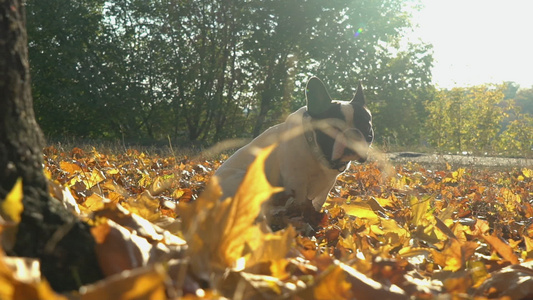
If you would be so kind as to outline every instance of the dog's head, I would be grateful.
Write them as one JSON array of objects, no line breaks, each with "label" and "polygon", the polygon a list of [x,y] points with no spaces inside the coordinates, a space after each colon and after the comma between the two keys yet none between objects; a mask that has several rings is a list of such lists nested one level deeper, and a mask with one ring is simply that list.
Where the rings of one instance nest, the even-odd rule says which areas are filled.
[{"label": "dog's head", "polygon": [[360,83],[354,96],[351,101],[335,101],[331,99],[324,85],[320,79],[313,77],[308,81],[306,89],[307,112],[311,119],[314,132],[316,136],[316,143],[331,166],[342,166],[351,161],[365,162],[368,157],[368,151],[373,139],[372,116],[366,105],[362,87]]}]

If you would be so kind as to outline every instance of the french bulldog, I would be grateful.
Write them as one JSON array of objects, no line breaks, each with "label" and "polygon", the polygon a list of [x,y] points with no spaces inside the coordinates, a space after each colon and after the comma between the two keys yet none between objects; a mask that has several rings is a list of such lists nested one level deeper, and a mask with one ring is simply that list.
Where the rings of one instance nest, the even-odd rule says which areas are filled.
[{"label": "french bulldog", "polygon": [[254,160],[261,149],[273,144],[277,144],[265,162],[265,174],[271,185],[285,188],[283,192],[276,195],[269,201],[271,206],[291,208],[284,211],[298,214],[301,210],[301,217],[306,218],[306,212],[314,211],[319,212],[336,180],[337,176],[349,167],[351,161],[362,163],[367,160],[369,148],[373,140],[372,115],[366,106],[362,87],[360,82],[352,101],[338,101],[332,100],[321,80],[313,76],[308,82],[305,91],[306,105],[288,116],[284,122],[269,128],[246,145],[238,150],[221,165],[215,173],[218,178],[223,194],[222,199],[234,196],[249,166]]}]

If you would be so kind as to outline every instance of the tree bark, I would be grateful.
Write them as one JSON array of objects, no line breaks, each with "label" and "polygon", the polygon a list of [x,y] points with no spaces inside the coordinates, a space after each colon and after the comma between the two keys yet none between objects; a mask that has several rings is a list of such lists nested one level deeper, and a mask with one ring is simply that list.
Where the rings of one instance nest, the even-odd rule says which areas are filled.
[{"label": "tree bark", "polygon": [[41,272],[56,291],[76,290],[83,284],[93,282],[103,277],[98,266],[94,249],[95,242],[89,230],[89,226],[70,213],[56,200],[49,196],[46,177],[43,172],[43,163],[42,148],[44,144],[43,135],[35,119],[31,94],[25,22],[25,10],[22,0],[0,0],[0,201],[4,200],[18,178],[22,178],[24,195],[22,201],[24,206],[14,248],[7,253],[13,255],[37,258],[41,260]]}]

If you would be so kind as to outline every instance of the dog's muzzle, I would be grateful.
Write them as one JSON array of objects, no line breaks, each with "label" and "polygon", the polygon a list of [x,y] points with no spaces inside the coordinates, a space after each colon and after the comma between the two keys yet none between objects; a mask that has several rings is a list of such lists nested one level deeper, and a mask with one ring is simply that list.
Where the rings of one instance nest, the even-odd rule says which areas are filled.
[{"label": "dog's muzzle", "polygon": [[371,142],[372,141],[368,142],[368,138],[359,130],[355,128],[350,128],[343,132],[348,142],[345,149],[343,157],[349,160],[354,160],[360,163],[364,163],[368,158],[368,153]]}]

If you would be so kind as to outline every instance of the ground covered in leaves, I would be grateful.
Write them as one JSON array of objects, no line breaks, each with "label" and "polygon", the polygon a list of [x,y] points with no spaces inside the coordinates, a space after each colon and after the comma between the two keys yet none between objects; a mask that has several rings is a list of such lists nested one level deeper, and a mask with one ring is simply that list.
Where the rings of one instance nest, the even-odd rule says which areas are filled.
[{"label": "ground covered in leaves", "polygon": [[[51,146],[45,150],[45,171],[50,180],[50,193],[75,214],[90,224],[97,243],[98,260],[107,279],[66,295],[55,294],[40,276],[38,261],[8,257],[0,252],[0,299],[24,299],[23,294],[45,299],[216,299],[531,299],[533,295],[533,168],[525,166],[494,169],[446,165],[431,167],[405,162],[393,165],[383,160],[352,167],[339,178],[324,209],[325,214],[318,231],[310,236],[301,235],[292,227],[273,233],[255,221],[262,204],[276,190],[264,179],[261,160],[253,165],[234,199],[219,202],[220,190],[211,176],[220,164],[219,160],[156,155],[130,150],[121,154],[105,154],[97,149],[63,151]],[[21,194],[16,185],[2,206],[15,206]],[[9,242],[9,226],[4,224],[2,239]]]}]

